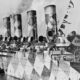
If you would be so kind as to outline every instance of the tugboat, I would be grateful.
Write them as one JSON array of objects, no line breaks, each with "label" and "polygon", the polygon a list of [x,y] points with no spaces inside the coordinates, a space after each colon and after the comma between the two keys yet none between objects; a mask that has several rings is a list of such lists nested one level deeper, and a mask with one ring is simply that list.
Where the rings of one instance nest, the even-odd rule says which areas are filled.
[{"label": "tugboat", "polygon": [[0,68],[0,75],[4,75],[5,74],[4,69]]},{"label": "tugboat", "polygon": [[[68,47],[70,50],[69,51],[72,52],[75,55],[75,60],[73,62],[70,62],[70,66],[73,68],[78,72],[80,73],[80,35],[77,34],[74,32],[73,36],[70,36],[70,38],[68,37],[71,40],[70,38],[72,38],[73,37],[72,41],[71,41],[71,45]],[[73,32],[72,32],[73,33]],[[75,34],[75,35],[74,35]],[[72,46],[71,45],[72,45]],[[70,48],[69,47],[70,47]]]}]

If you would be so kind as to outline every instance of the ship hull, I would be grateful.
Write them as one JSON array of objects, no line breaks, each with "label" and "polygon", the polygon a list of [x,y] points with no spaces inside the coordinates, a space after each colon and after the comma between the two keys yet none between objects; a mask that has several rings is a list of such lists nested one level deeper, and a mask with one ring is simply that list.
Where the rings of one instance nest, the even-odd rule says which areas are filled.
[{"label": "ship hull", "polygon": [[[45,52],[43,56],[43,53],[39,53],[31,52],[30,51],[28,52],[23,53],[25,52],[17,52],[15,56],[15,57],[12,58],[8,66],[7,75],[15,77],[21,79],[28,80],[32,80],[30,79],[35,80],[40,80],[38,79],[47,80],[67,80],[71,79],[72,80],[76,80],[80,78],[80,74],[79,73],[73,66],[74,64],[70,63],[69,61],[60,60],[59,62],[55,60],[51,59],[51,58],[47,51],[46,50],[46,54]],[[75,64],[75,65],[79,65],[77,64]]]}]

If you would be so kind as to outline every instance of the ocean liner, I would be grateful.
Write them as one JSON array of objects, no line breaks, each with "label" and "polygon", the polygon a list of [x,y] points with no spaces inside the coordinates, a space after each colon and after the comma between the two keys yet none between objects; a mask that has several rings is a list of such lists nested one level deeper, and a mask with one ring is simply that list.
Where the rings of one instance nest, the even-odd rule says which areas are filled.
[{"label": "ocean liner", "polygon": [[[46,37],[42,36],[42,35],[38,37],[37,24],[37,14],[36,10],[31,10],[27,12],[28,20],[28,37],[23,37],[22,32],[22,21],[21,14],[14,14],[7,17],[3,19],[5,28],[6,28],[5,37],[1,36],[0,37],[0,51],[1,61],[0,66],[3,71],[4,69],[5,74],[6,74],[9,76],[25,80],[80,80],[80,58],[79,53],[80,49],[80,36],[75,33],[77,32],[73,31],[72,30],[71,34],[66,37],[62,30],[57,28],[56,5],[48,5],[44,7],[45,16],[45,20],[47,28],[46,33]],[[11,20],[14,26],[14,37],[11,36]]]}]

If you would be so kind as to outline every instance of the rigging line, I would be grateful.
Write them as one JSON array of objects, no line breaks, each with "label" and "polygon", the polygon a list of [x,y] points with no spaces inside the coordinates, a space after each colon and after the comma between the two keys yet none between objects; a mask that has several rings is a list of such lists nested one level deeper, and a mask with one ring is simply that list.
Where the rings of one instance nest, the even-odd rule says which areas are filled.
[{"label": "rigging line", "polygon": [[[67,24],[63,22],[65,21],[64,20],[68,18],[69,15],[67,14],[69,11],[68,10],[71,10],[69,9],[74,8],[74,2],[73,4],[72,0],[70,0],[69,3],[67,10],[65,15],[61,24],[60,25],[60,30],[61,28],[62,23],[63,24]],[[67,16],[66,17],[66,15],[67,15]],[[69,22],[68,21],[68,23],[69,23]],[[70,22],[70,24],[71,24],[71,23]]]}]

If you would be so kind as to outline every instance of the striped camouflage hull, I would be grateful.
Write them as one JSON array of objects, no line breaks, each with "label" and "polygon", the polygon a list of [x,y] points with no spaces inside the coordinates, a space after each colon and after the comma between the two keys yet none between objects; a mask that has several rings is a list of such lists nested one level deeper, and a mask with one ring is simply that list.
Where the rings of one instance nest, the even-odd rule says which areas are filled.
[{"label": "striped camouflage hull", "polygon": [[[11,76],[22,79],[27,80],[69,80],[69,78],[72,80],[79,80],[80,76],[80,73],[75,69],[74,64],[70,64],[70,62],[65,61],[61,60],[60,59],[59,64],[58,66],[58,62],[52,59],[51,58],[47,52],[43,55],[42,53],[24,52],[26,53],[22,52],[17,52],[14,57],[12,57],[8,66],[7,74],[10,76]],[[76,65],[78,65],[78,66],[78,70],[79,68],[80,63],[79,66],[77,63]]]}]

